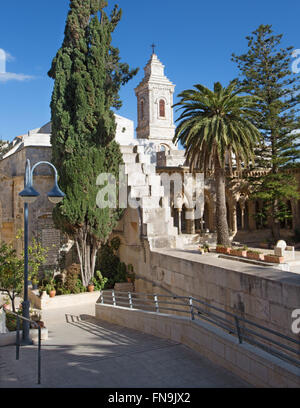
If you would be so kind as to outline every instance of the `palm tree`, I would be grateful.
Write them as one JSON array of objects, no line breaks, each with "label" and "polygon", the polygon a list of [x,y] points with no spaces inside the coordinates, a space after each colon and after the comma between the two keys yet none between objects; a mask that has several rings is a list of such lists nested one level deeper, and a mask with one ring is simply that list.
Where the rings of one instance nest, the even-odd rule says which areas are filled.
[{"label": "palm tree", "polygon": [[192,170],[196,169],[205,173],[205,175],[214,174],[216,185],[216,211],[217,243],[223,245],[229,245],[230,241],[227,220],[226,197],[225,193],[226,171],[227,164],[231,171],[233,163],[240,169],[248,165],[250,161],[254,161],[254,149],[260,139],[260,132],[250,121],[258,113],[254,111],[258,98],[253,96],[243,95],[244,89],[238,87],[236,82],[232,81],[228,87],[223,88],[219,82],[215,83],[213,92],[201,84],[193,86],[197,89],[187,90],[178,95],[182,100],[173,106],[179,106],[178,110],[182,110],[181,115],[177,120],[178,124],[173,142],[178,144],[179,140],[186,149],[186,157]]}]

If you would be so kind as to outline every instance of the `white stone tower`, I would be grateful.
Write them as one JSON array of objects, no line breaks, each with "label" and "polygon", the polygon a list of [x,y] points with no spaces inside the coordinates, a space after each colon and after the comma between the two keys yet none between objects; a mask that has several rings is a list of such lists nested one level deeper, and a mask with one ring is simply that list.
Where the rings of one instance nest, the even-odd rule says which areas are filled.
[{"label": "white stone tower", "polygon": [[147,139],[158,145],[165,145],[173,148],[172,140],[175,133],[175,128],[172,108],[175,85],[165,76],[164,71],[165,66],[162,64],[154,52],[149,61],[144,69],[145,73],[145,77],[135,90],[137,98],[138,110],[138,116],[137,139]]}]

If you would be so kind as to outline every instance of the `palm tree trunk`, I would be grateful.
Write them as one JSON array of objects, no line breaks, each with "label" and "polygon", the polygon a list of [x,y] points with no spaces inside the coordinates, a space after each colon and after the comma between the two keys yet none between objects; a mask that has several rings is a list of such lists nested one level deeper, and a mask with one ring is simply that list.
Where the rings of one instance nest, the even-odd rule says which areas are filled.
[{"label": "palm tree trunk", "polygon": [[216,207],[216,216],[217,238],[217,245],[223,245],[230,246],[231,244],[230,240],[227,219],[226,196],[226,188],[225,190],[226,182],[225,169],[221,167],[220,163],[218,158],[216,158],[215,163],[215,171],[216,193],[216,200],[217,198]]}]

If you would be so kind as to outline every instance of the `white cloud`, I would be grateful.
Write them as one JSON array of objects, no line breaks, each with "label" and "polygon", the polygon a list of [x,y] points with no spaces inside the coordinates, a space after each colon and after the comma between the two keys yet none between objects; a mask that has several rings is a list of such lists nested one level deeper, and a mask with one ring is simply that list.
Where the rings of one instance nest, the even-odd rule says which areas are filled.
[{"label": "white cloud", "polygon": [[11,61],[15,61],[15,57],[13,56],[9,53],[5,51],[3,52],[5,52],[6,60],[7,62]]},{"label": "white cloud", "polygon": [[32,76],[23,74],[11,73],[7,72],[6,69],[6,63],[10,61],[14,61],[15,59],[11,54],[4,50],[0,48],[0,83],[4,83],[10,81],[20,81],[18,82],[29,80],[35,78]]},{"label": "white cloud", "polygon": [[0,73],[0,83],[3,82],[1,83],[7,82],[13,80],[22,82],[23,81],[30,80],[34,78],[33,76],[21,74],[11,73]]}]

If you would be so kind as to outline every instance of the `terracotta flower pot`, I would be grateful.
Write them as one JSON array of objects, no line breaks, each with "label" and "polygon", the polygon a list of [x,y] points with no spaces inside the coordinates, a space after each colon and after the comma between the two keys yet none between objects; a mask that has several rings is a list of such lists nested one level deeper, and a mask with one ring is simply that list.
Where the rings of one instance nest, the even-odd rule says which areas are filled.
[{"label": "terracotta flower pot", "polygon": [[91,284],[87,286],[89,287],[87,288],[88,290],[88,292],[93,292],[94,290],[94,285]]},{"label": "terracotta flower pot", "polygon": [[49,293],[50,298],[54,298],[56,295],[56,290],[51,290]]},{"label": "terracotta flower pot", "polygon": [[244,250],[231,249],[231,250],[230,254],[234,256],[243,257],[247,257],[247,252],[248,251]]},{"label": "terracotta flower pot", "polygon": [[280,257],[275,255],[265,255],[264,260],[267,262],[272,263],[276,263],[280,264],[284,262],[284,257]]},{"label": "terracotta flower pot", "polygon": [[261,254],[248,252],[247,254],[247,258],[249,259],[263,261],[265,260],[265,258],[264,254]]},{"label": "terracotta flower pot", "polygon": [[231,248],[229,247],[217,247],[216,250],[217,253],[227,254],[231,254]]}]

